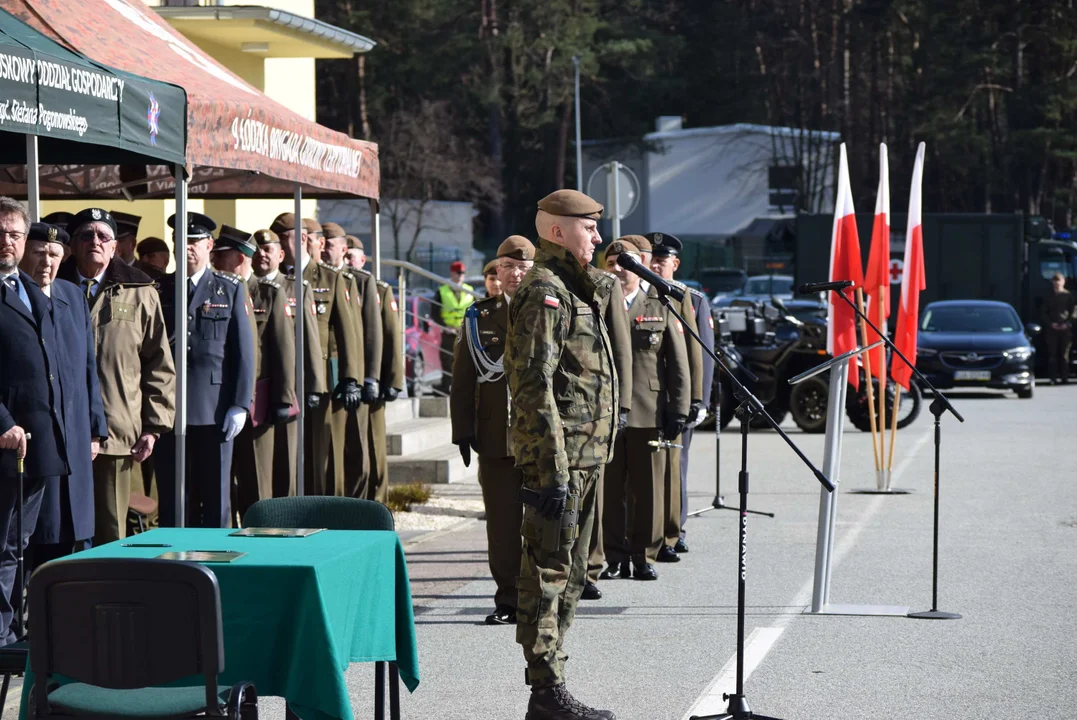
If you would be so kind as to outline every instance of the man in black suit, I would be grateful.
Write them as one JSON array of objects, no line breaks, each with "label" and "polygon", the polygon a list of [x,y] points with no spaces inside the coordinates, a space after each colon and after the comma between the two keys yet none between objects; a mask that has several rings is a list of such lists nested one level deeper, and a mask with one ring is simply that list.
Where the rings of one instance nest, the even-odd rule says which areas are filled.
[{"label": "man in black suit", "polygon": [[[12,598],[17,568],[16,557],[20,542],[24,548],[35,526],[46,480],[70,474],[70,465],[63,413],[60,366],[66,360],[59,348],[49,308],[49,300],[30,276],[19,270],[30,225],[28,214],[20,202],[0,196],[0,645],[15,640],[11,627],[14,616]],[[23,537],[18,537],[15,518],[17,498],[16,457],[26,457]],[[26,433],[32,434],[33,450],[27,454]]]},{"label": "man in black suit", "polygon": [[98,380],[94,336],[85,295],[73,283],[56,279],[69,239],[66,230],[43,223],[32,223],[20,267],[36,282],[48,300],[61,361],[58,367],[70,473],[65,477],[51,477],[46,481],[36,528],[31,539],[28,574],[43,563],[91,547],[94,532],[95,505],[92,461],[97,455],[108,432]]}]

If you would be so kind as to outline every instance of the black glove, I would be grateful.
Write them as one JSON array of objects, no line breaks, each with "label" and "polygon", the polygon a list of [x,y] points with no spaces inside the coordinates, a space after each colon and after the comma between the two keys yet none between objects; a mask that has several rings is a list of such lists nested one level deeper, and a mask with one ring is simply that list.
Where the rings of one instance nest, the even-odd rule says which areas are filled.
[{"label": "black glove", "polygon": [[363,404],[373,404],[378,398],[379,392],[378,381],[373,379],[366,379],[363,384],[361,392],[361,400]]},{"label": "black glove", "polygon": [[625,409],[621,408],[619,411],[617,423],[617,430],[621,431],[626,429],[628,421],[628,417],[629,411]]},{"label": "black glove", "polygon": [[397,400],[403,392],[400,388],[387,387],[382,389],[381,396],[383,401],[390,402]]},{"label": "black glove", "polygon": [[322,399],[322,395],[318,393],[309,393],[306,398],[306,405],[308,409],[316,409],[321,407],[323,401]]},{"label": "black glove", "polygon": [[461,457],[466,467],[470,467],[471,459],[471,447],[472,439],[468,438],[458,443],[457,443]]},{"label": "black glove", "polygon": [[362,401],[362,393],[359,385],[354,379],[345,379],[338,384],[336,388],[335,395],[342,403],[346,410],[351,411],[357,410]]},{"label": "black glove", "polygon": [[274,411],[273,424],[281,424],[286,423],[291,419],[290,410],[290,405],[282,404],[276,407]]},{"label": "black glove", "polygon": [[676,416],[667,421],[663,429],[664,439],[671,442],[683,432],[687,419],[683,416]]},{"label": "black glove", "polygon": [[539,491],[539,502],[536,508],[540,515],[547,519],[556,519],[562,516],[566,506],[568,491],[567,485],[557,485],[546,487]]}]

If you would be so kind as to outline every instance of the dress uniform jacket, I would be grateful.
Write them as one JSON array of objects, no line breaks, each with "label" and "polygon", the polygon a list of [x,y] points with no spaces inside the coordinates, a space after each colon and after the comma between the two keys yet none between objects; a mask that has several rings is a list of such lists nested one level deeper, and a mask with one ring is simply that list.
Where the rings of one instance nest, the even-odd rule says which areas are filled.
[{"label": "dress uniform jacket", "polygon": [[647,293],[639,290],[627,311],[633,342],[633,388],[632,409],[628,417],[628,428],[662,428],[665,423],[676,416],[687,417],[690,408],[691,398],[688,358],[685,343],[684,330],[661,303],[656,290],[652,286]]},{"label": "dress uniform jacket", "polygon": [[296,402],[295,385],[295,341],[294,324],[289,321],[288,306],[281,283],[262,279],[252,275],[247,285],[252,304],[256,328],[256,347],[259,353],[256,368],[257,390],[267,392],[266,403],[270,410],[282,405],[289,406]]},{"label": "dress uniform jacket", "polygon": [[[304,393],[309,394],[323,394],[329,392],[327,385],[325,356],[321,348],[320,329],[320,317],[317,311],[317,304],[313,301],[310,283],[304,280],[304,305],[307,311],[304,318],[304,344],[303,348],[304,362]],[[285,314],[291,321],[289,328],[294,341],[295,331],[296,301],[294,287],[294,276],[281,274],[275,275],[274,282],[278,282],[285,297]]]},{"label": "dress uniform jacket", "polygon": [[382,352],[384,344],[384,335],[381,328],[380,300],[376,281],[372,274],[364,270],[351,268],[346,266],[342,272],[353,277],[357,285],[363,332],[364,362],[365,372],[363,379],[372,379],[381,382]]},{"label": "dress uniform jacket", "polygon": [[[680,510],[677,527],[679,539],[684,539],[686,535],[685,528],[688,513],[687,496],[687,481],[690,452],[694,429],[686,428],[682,434],[682,449],[673,454],[671,472],[674,478],[679,472],[680,484]],[[699,336],[705,346],[713,349],[715,344],[714,326],[710,303],[703,293],[694,289],[690,289],[691,302]],[[701,369],[702,391],[702,401],[704,409],[710,407],[715,367],[715,362],[709,353],[703,352]],[[666,528],[667,541],[677,542],[673,536],[673,526]],[[690,346],[697,345],[694,339],[686,336],[685,341]]]},{"label": "dress uniform jacket", "polygon": [[370,408],[369,437],[368,450],[370,474],[367,485],[367,498],[384,503],[388,501],[388,472],[385,416],[386,392],[390,387],[402,392],[406,385],[406,376],[403,355],[403,337],[400,329],[399,310],[391,286],[381,280],[376,282],[383,340],[382,344],[380,378],[381,393],[379,398]]},{"label": "dress uniform jacket", "polygon": [[[381,352],[383,340],[380,324],[376,283],[372,275],[346,265],[340,268],[341,277],[347,280],[357,304],[357,310],[354,314],[362,340],[365,372],[361,382],[368,380],[378,381],[381,369]],[[354,412],[347,413],[343,453],[345,494],[354,497],[366,497],[370,495],[369,480],[372,473],[369,442],[371,404],[364,404]],[[334,451],[334,460],[338,454]]]},{"label": "dress uniform jacket", "polygon": [[340,281],[340,274],[329,265],[321,262],[308,262],[302,276],[310,285],[304,288],[304,298],[314,302],[325,373],[327,392],[333,393],[337,383],[345,379],[352,379],[362,383],[365,370],[362,346],[363,339],[357,332],[358,324],[353,317],[358,305],[346,283]]},{"label": "dress uniform jacket", "polygon": [[[702,401],[704,397],[704,354],[700,345],[685,332],[687,356],[691,378],[690,401]],[[669,282],[684,291],[684,296],[680,306],[678,312],[692,331],[698,334],[699,332],[697,317],[694,305],[694,296],[686,285],[674,280]],[[709,397],[709,388],[705,391]]]},{"label": "dress uniform jacket", "polygon": [[[34,537],[35,542],[50,544],[90,539],[94,534],[94,494],[90,444],[92,439],[108,437],[108,430],[100,393],[95,355],[94,335],[85,298],[77,287],[63,280],[57,280],[51,285],[52,317],[61,361],[58,366],[70,473],[64,479],[52,477],[46,481]],[[36,435],[30,442],[33,448]]]}]

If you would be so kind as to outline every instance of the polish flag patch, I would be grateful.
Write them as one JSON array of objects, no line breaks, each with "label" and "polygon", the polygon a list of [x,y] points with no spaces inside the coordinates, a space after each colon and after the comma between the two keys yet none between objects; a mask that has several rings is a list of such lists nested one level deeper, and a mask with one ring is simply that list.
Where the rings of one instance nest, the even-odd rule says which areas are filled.
[{"label": "polish flag patch", "polygon": [[559,308],[560,303],[558,298],[547,294],[544,298],[544,304],[549,307],[554,308]]},{"label": "polish flag patch", "polygon": [[396,300],[395,298],[391,300],[391,308],[393,312],[397,312],[398,310],[398,305]]},{"label": "polish flag patch", "polygon": [[675,319],[675,322],[678,332],[683,335],[684,334],[684,330],[682,325],[680,321]]},{"label": "polish flag patch", "polygon": [[708,319],[709,325],[711,330],[713,331],[714,329],[714,325],[713,316],[709,316]]}]

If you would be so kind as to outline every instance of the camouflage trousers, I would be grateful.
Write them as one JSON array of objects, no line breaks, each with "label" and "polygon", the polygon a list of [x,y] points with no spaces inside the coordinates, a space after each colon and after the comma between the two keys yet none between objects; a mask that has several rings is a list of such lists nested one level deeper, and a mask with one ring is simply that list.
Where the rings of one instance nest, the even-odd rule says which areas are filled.
[{"label": "camouflage trousers", "polygon": [[[532,537],[535,517],[533,509],[525,506],[523,529],[523,549],[518,580],[517,641],[522,647],[527,666],[527,682],[534,687],[553,686],[564,682],[564,664],[568,657],[563,650],[564,638],[573,620],[586,578],[590,542],[595,515],[597,482],[603,468],[597,467],[570,471],[569,493],[580,497],[578,531],[570,538],[564,538],[556,550],[544,549],[538,537]],[[540,484],[536,476],[524,474],[524,487],[538,489]]]}]

